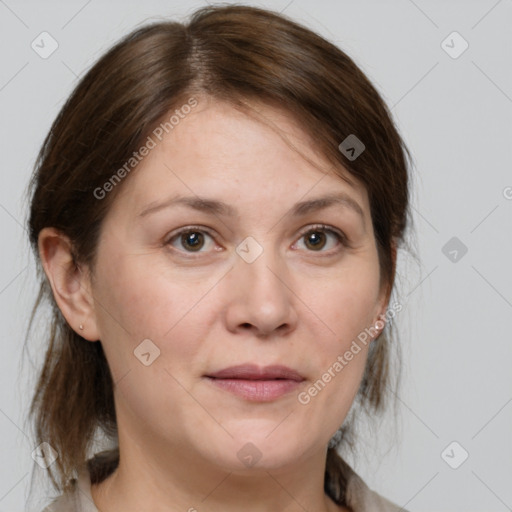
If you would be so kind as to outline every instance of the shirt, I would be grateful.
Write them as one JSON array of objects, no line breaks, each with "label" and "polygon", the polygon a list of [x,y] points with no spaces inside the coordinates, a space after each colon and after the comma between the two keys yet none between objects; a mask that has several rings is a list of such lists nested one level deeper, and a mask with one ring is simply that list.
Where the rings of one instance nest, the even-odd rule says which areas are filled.
[{"label": "shirt", "polygon": [[[348,507],[354,512],[409,512],[405,509],[400,507],[369,488],[359,475],[349,466],[343,462],[343,471],[346,482],[346,502]],[[78,473],[77,478],[70,481],[72,485],[71,489],[62,494],[49,504],[42,512],[99,512],[92,499],[90,474],[85,464]],[[329,494],[336,502],[335,496],[337,492],[335,482]]]}]

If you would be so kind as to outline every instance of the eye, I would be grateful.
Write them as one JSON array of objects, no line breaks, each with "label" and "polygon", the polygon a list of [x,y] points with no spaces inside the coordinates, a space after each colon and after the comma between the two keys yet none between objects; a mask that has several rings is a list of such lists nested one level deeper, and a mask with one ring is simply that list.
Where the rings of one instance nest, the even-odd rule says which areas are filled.
[{"label": "eye", "polygon": [[[170,245],[179,251],[187,253],[195,253],[208,252],[208,247],[212,248],[215,244],[212,235],[204,227],[198,226],[189,226],[179,230],[171,235],[164,245]],[[305,239],[304,245],[311,252],[318,252],[329,253],[329,234],[331,239],[331,247],[347,246],[347,240],[344,234],[338,230],[327,225],[319,224],[320,225],[311,226],[302,232],[299,240]]]},{"label": "eye", "polygon": [[[318,225],[307,228],[307,230],[302,232],[300,240],[305,239],[304,245],[311,251],[316,252],[332,252],[328,250],[322,251],[327,246],[329,246],[329,235],[331,236],[331,240],[333,239],[339,243],[337,244],[343,246],[347,245],[346,237],[338,230],[329,226],[323,225]],[[335,243],[334,247],[336,247]]]},{"label": "eye", "polygon": [[208,252],[206,251],[201,251],[202,247],[208,246],[207,240],[210,239],[210,246],[213,242],[213,238],[205,229],[198,226],[189,226],[183,229],[182,229],[175,233],[167,240],[166,245],[170,245],[176,248],[176,244],[180,245],[182,246],[177,248],[186,252]]}]

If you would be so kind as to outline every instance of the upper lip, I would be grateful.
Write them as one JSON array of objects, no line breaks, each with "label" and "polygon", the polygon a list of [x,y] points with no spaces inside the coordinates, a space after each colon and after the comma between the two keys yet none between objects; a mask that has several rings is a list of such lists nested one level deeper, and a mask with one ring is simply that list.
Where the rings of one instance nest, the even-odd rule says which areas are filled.
[{"label": "upper lip", "polygon": [[232,366],[210,374],[206,375],[207,377],[229,379],[262,380],[285,379],[297,381],[299,382],[304,380],[304,377],[294,370],[288,367],[281,365],[273,365],[262,367],[252,364],[244,364],[242,365]]}]

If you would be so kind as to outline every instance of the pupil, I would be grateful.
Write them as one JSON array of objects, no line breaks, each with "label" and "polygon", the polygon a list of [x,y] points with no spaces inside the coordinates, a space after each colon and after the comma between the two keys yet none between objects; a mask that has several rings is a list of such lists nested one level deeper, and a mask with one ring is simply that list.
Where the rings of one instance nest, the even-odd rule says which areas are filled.
[{"label": "pupil", "polygon": [[191,248],[196,249],[201,246],[201,239],[202,235],[199,233],[195,232],[191,232],[183,235],[184,237],[185,245],[187,245]]},{"label": "pupil", "polygon": [[322,242],[323,232],[320,237],[318,236],[317,232],[311,232],[308,237],[308,243],[310,243],[313,247],[317,247],[320,245],[318,244],[323,245]]}]

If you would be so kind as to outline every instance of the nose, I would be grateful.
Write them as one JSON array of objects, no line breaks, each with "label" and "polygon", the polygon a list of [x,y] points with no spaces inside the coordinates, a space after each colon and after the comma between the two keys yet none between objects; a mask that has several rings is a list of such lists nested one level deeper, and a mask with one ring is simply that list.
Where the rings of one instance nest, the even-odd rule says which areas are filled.
[{"label": "nose", "polygon": [[295,329],[297,322],[296,304],[298,299],[291,288],[290,277],[283,262],[279,261],[270,250],[264,250],[260,256],[250,264],[241,257],[236,258],[234,266],[229,274],[229,281],[225,283],[227,296],[226,323],[229,331],[235,333],[246,331],[251,332],[258,337],[282,336]]}]

